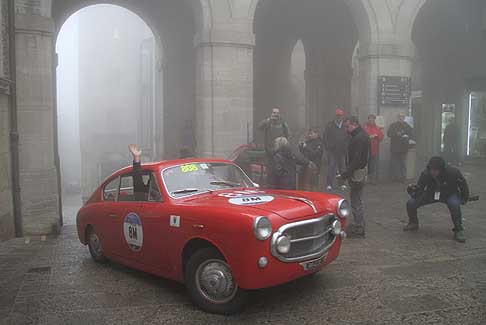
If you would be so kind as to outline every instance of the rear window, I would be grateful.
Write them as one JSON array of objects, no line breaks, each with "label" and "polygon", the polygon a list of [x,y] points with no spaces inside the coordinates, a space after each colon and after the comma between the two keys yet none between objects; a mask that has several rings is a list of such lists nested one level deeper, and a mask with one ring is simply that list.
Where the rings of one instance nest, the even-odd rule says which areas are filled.
[{"label": "rear window", "polygon": [[103,192],[103,199],[106,201],[116,201],[118,196],[119,182],[119,177],[116,177],[116,178],[112,180],[107,184],[105,186]]}]

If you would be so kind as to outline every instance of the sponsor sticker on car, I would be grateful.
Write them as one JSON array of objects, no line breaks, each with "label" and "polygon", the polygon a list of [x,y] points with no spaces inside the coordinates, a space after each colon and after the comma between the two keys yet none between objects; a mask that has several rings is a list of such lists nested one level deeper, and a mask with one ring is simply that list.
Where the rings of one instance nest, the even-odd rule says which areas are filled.
[{"label": "sponsor sticker on car", "polygon": [[232,204],[237,205],[251,205],[262,204],[270,202],[274,200],[274,197],[269,195],[261,195],[257,196],[246,196],[231,198],[227,201]]},{"label": "sponsor sticker on car", "polygon": [[136,213],[130,213],[125,217],[123,226],[124,230],[124,236],[128,245],[132,251],[140,251],[142,247],[143,243],[143,229],[141,221],[139,217]]},{"label": "sponsor sticker on car", "polygon": [[235,191],[227,193],[223,193],[218,195],[219,196],[230,198],[234,198],[248,196],[255,196],[264,195],[264,192],[260,190],[238,190],[240,191]]}]

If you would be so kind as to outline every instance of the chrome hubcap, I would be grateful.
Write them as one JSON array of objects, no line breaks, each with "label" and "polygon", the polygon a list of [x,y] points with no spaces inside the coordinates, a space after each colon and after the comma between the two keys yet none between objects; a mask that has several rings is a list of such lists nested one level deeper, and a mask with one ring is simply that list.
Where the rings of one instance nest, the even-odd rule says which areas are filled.
[{"label": "chrome hubcap", "polygon": [[90,245],[94,253],[98,256],[99,256],[102,254],[102,250],[100,241],[98,237],[94,231],[91,231],[89,239]]},{"label": "chrome hubcap", "polygon": [[238,288],[234,280],[229,267],[224,261],[218,260],[207,260],[198,267],[196,274],[196,282],[197,288],[200,294],[213,303],[220,304],[228,302],[235,296]]}]

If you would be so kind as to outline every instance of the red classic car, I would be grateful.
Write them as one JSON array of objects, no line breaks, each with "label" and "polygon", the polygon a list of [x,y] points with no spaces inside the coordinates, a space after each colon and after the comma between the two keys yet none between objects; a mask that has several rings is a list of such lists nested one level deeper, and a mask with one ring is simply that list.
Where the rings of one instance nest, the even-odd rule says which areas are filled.
[{"label": "red classic car", "polygon": [[108,178],[94,193],[77,215],[77,228],[80,241],[88,246],[93,259],[99,262],[109,259],[133,268],[185,283],[193,302],[202,309],[209,312],[229,314],[240,310],[249,290],[274,286],[315,273],[337,258],[345,234],[342,230],[351,211],[348,202],[337,196],[321,193],[269,190],[260,189],[239,167],[230,161],[210,159],[189,159],[145,164],[138,167],[128,167],[118,171]]}]

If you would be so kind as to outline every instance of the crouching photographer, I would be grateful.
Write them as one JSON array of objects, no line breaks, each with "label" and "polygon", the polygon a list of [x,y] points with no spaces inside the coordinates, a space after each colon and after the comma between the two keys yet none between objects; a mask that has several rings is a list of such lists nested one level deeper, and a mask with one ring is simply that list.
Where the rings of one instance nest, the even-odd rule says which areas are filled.
[{"label": "crouching photographer", "polygon": [[444,159],[440,157],[432,157],[426,168],[419,178],[417,185],[410,185],[407,190],[411,197],[407,204],[407,211],[409,219],[409,224],[402,230],[407,231],[414,231],[418,230],[418,221],[417,212],[418,208],[427,205],[437,203],[442,203],[447,205],[449,209],[454,227],[453,230],[455,240],[462,243],[466,241],[462,221],[461,204],[463,205],[471,200],[468,185],[465,179],[459,170],[453,167],[447,165]]}]

